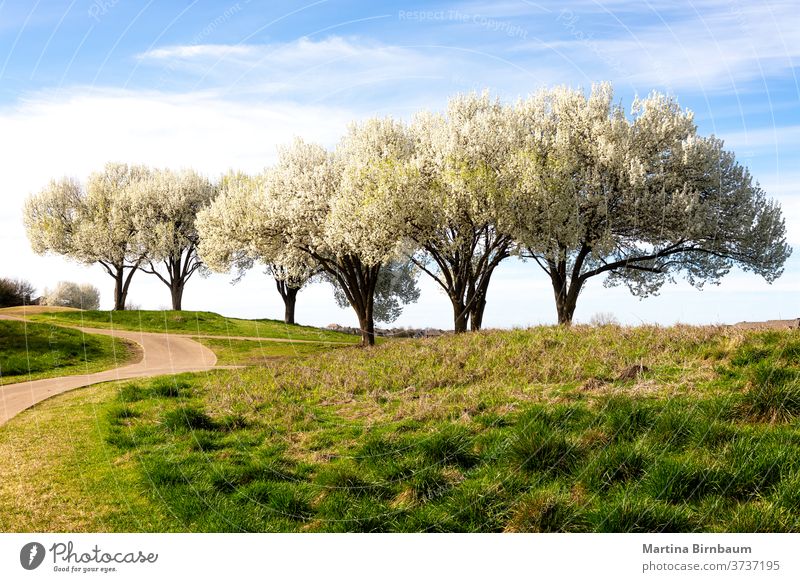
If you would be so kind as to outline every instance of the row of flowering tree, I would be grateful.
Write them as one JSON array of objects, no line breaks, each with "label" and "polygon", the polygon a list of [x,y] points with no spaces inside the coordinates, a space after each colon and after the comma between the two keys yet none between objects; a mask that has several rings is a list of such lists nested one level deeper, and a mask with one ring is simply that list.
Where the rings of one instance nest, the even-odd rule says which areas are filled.
[{"label": "row of flowering tree", "polygon": [[[391,284],[410,277],[407,265],[431,277],[451,301],[455,332],[481,328],[491,278],[501,261],[517,255],[541,267],[552,283],[559,323],[570,324],[581,292],[589,278],[606,274],[606,285],[624,284],[640,298],[658,291],[664,283],[682,275],[694,286],[717,282],[735,266],[758,274],[771,282],[780,275],[789,253],[781,211],[716,137],[699,136],[691,114],[672,99],[656,93],[635,101],[628,113],[614,103],[610,85],[594,86],[589,94],[564,87],[542,90],[512,105],[475,93],[452,98],[443,113],[421,112],[407,123],[384,117],[353,124],[333,150],[299,140],[280,149],[278,162],[255,178],[233,173],[219,182],[217,195],[194,215],[195,255],[214,270],[245,269],[258,262],[271,266],[284,295],[294,293],[309,277],[322,276],[335,283],[339,298],[349,303],[357,314],[364,344],[373,344],[377,297],[381,312],[394,290],[403,302],[415,297],[415,286]],[[59,206],[33,198],[26,213],[34,249],[63,251],[50,242],[40,219]],[[176,257],[168,252],[129,255],[123,248],[101,262],[119,281],[126,263],[137,267],[144,259]],[[80,227],[103,237],[114,221]],[[156,219],[132,209],[131,219],[159,225]],[[78,186],[66,181],[52,185],[50,191],[70,191]],[[157,239],[161,230],[147,227]]]},{"label": "row of flowering tree", "polygon": [[35,252],[60,254],[85,264],[99,264],[114,281],[114,310],[124,310],[133,275],[139,270],[154,274],[170,289],[173,309],[180,309],[185,285],[194,273],[203,266],[197,254],[198,235],[195,226],[196,214],[216,196],[216,187],[207,179],[192,171],[177,172],[109,162],[102,171],[91,174],[85,185],[70,177],[51,181],[41,192],[28,198],[24,210],[24,221],[28,237]]}]

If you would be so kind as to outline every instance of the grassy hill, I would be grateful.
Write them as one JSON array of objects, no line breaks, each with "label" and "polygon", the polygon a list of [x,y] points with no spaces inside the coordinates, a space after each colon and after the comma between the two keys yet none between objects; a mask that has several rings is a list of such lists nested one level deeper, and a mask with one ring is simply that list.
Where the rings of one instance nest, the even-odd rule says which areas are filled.
[{"label": "grassy hill", "polygon": [[91,373],[121,365],[131,360],[137,352],[137,347],[125,341],[104,336],[85,334],[75,330],[62,328],[47,324],[0,320],[0,385],[57,376]]},{"label": "grassy hill", "polygon": [[[4,530],[225,531],[797,531],[800,527],[800,333],[789,331],[744,331],[724,328],[580,328],[485,332],[423,340],[398,340],[367,350],[346,348],[269,362],[264,366],[117,384],[113,390],[101,386],[56,397],[0,427],[0,459],[15,459],[0,463],[0,528]],[[74,414],[69,422],[58,413],[67,406]]]},{"label": "grassy hill", "polygon": [[267,319],[249,320],[229,318],[210,312],[180,311],[92,311],[71,310],[63,311],[36,313],[29,316],[31,320],[62,325],[80,326],[106,329],[113,328],[127,330],[153,332],[166,332],[179,334],[200,335],[240,336],[246,337],[357,343],[359,339],[355,336],[319,328],[296,325],[288,325],[281,321]]}]

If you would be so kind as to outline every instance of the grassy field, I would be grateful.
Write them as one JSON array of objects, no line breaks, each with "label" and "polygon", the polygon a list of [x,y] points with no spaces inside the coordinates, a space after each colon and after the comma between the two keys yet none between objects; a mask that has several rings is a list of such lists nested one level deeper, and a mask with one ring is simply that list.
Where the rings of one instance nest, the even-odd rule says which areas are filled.
[{"label": "grassy field", "polygon": [[355,349],[354,345],[340,345],[328,343],[303,343],[264,341],[199,338],[197,340],[211,349],[217,356],[217,365],[223,366],[228,365],[243,366],[262,365],[274,360],[316,354],[342,348]]},{"label": "grassy field", "polygon": [[111,328],[151,332],[166,332],[179,334],[233,336],[354,343],[358,343],[359,337],[318,328],[295,325],[288,325],[280,321],[267,319],[251,320],[229,318],[210,312],[176,311],[78,311],[39,312],[29,316],[31,320],[55,324],[90,327],[106,329]]},{"label": "grassy field", "polygon": [[[346,349],[270,361],[265,366],[94,387],[53,398],[0,427],[0,524],[3,530],[113,531],[798,531],[800,522],[800,333],[788,331],[752,332],[718,328],[543,328],[391,342],[368,350]],[[63,419],[64,408],[74,412],[71,423]]]},{"label": "grassy field", "polygon": [[126,363],[135,357],[139,349],[134,345],[122,340],[98,335],[87,335],[75,330],[37,323],[26,323],[8,320],[0,320],[0,385],[57,376],[91,373],[110,368]]}]

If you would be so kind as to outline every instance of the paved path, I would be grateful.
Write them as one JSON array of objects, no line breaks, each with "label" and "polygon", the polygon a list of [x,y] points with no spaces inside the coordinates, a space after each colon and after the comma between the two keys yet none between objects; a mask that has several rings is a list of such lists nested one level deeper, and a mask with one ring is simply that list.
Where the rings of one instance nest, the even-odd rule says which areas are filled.
[{"label": "paved path", "polygon": [[[106,335],[132,341],[140,345],[142,349],[142,358],[138,362],[109,370],[90,374],[76,375],[45,379],[0,386],[0,426],[15,415],[41,401],[64,392],[102,382],[188,372],[206,371],[215,367],[217,359],[213,351],[185,336],[169,334],[83,328],[73,328],[88,334]],[[0,315],[0,319],[23,320],[17,317]]]}]

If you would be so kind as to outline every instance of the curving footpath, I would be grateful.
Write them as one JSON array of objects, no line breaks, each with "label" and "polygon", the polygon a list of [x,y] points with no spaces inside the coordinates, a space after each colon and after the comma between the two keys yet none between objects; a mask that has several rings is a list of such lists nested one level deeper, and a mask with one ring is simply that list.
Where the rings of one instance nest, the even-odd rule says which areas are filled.
[{"label": "curving footpath", "polygon": [[[136,363],[91,374],[58,377],[5,385],[0,387],[0,426],[20,412],[52,396],[75,389],[103,382],[189,372],[207,371],[215,367],[217,359],[213,351],[202,345],[184,336],[169,334],[86,328],[73,328],[88,334],[106,335],[131,341],[142,346],[142,359]],[[0,315],[0,319],[25,320],[16,317]]]}]

